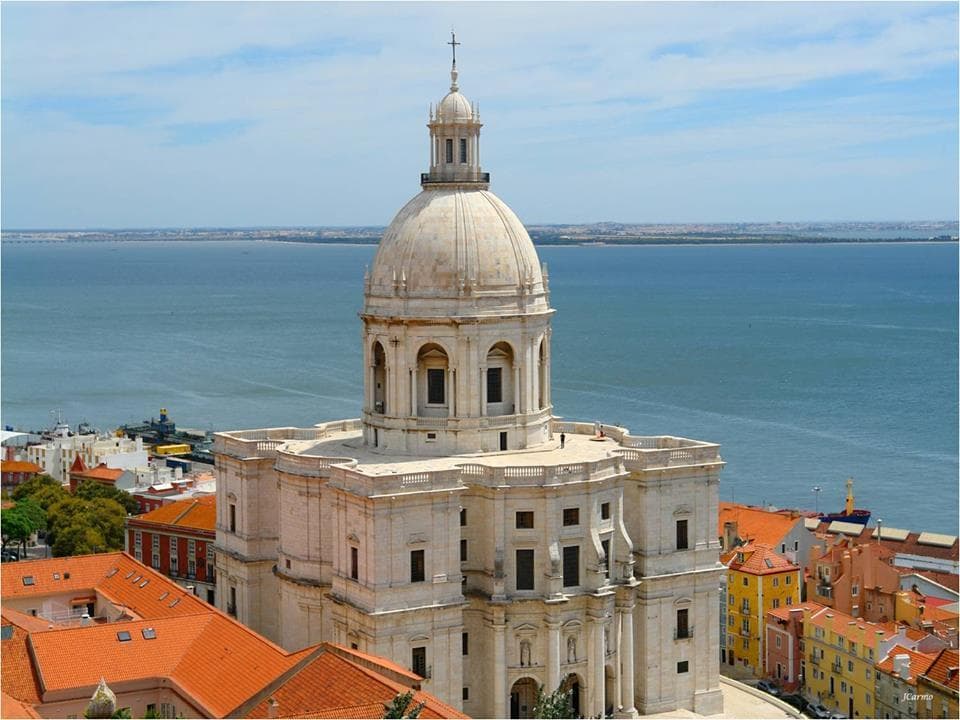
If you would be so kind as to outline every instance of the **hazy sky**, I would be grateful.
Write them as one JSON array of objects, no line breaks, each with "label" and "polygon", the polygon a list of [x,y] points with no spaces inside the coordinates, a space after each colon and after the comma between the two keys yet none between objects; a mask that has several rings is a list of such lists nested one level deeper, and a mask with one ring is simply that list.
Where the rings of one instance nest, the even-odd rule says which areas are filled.
[{"label": "hazy sky", "polygon": [[449,29],[456,26],[461,90],[481,107],[481,160],[494,189],[528,223],[952,219],[958,218],[958,20],[956,3],[667,3],[408,4],[314,3],[2,3],[2,223],[4,228],[385,224],[415,192],[428,160],[427,111],[449,88]]}]

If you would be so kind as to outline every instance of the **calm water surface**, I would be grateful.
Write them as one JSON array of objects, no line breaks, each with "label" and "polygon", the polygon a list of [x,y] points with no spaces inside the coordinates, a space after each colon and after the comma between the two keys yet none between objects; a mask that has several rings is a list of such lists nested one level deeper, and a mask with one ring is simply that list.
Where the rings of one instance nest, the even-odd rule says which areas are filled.
[{"label": "calm water surface", "polygon": [[[540,248],[541,257],[549,264],[554,308],[553,366],[555,411],[564,417],[621,423],[637,434],[672,434],[718,441],[728,465],[722,476],[721,498],[793,506],[813,506],[812,486],[824,487],[819,506],[840,509],[846,476],[857,479],[858,505],[871,508],[887,525],[956,533],[958,493],[957,246],[948,244],[600,247]],[[326,419],[359,416],[362,388],[359,320],[364,266],[372,260],[375,247],[223,242],[191,243],[7,244],[2,251],[2,422],[20,427],[48,426],[51,409],[60,408],[71,425],[83,420],[105,429],[153,415],[164,405],[180,425],[218,429],[310,424]]]}]

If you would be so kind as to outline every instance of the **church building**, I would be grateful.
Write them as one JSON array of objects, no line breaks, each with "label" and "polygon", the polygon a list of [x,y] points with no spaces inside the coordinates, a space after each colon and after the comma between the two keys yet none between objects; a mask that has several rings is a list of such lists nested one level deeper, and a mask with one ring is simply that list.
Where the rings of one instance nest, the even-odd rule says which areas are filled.
[{"label": "church building", "polygon": [[219,607],[289,651],[326,641],[388,658],[422,677],[423,689],[472,717],[531,717],[538,687],[569,689],[577,715],[628,717],[683,708],[705,715],[720,713],[718,591],[723,573],[717,535],[719,474],[723,464],[717,444],[671,436],[634,435],[621,426],[557,420],[551,398],[551,310],[548,275],[521,221],[490,189],[490,176],[480,164],[480,115],[459,90],[455,56],[449,93],[429,112],[429,170],[420,176],[421,191],[401,209],[386,231],[364,281],[362,417],[297,428],[274,428],[217,433],[215,444],[217,480],[216,598]]}]

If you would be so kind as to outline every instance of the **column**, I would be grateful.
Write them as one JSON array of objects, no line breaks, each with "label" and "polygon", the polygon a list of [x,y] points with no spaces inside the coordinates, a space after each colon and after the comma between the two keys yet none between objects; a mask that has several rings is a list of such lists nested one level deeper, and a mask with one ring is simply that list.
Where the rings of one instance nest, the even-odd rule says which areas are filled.
[{"label": "column", "polygon": [[634,653],[633,614],[634,608],[632,604],[617,607],[621,622],[622,634],[619,649],[622,680],[620,685],[621,693],[621,716],[630,717],[636,717],[634,681]]},{"label": "column", "polygon": [[480,367],[480,392],[481,416],[487,416],[487,367]]},{"label": "column", "polygon": [[368,380],[365,395],[365,402],[367,410],[373,412],[375,409],[375,397],[376,371],[375,367],[372,363],[369,367]]},{"label": "column", "polygon": [[492,657],[493,689],[494,696],[492,717],[501,718],[508,718],[507,705],[506,670],[507,665],[505,641],[505,627],[502,608],[496,614],[493,622],[494,638],[494,649]]},{"label": "column", "polygon": [[560,622],[556,620],[551,619],[546,622],[548,633],[548,653],[546,665],[547,672],[545,693],[550,693],[555,691],[559,687],[560,681]]},{"label": "column", "polygon": [[540,381],[540,359],[536,339],[532,340],[531,355],[531,373],[532,379],[530,397],[530,407],[539,411],[540,407],[539,403],[540,389],[539,385]]},{"label": "column", "polygon": [[411,382],[410,387],[410,415],[415,417],[418,413],[417,402],[417,368],[414,366],[410,371]]},{"label": "column", "polygon": [[456,417],[457,412],[456,405],[457,400],[456,393],[456,371],[452,368],[448,368],[448,390],[450,395],[449,402],[449,410],[448,415],[451,417]]},{"label": "column", "polygon": [[514,364],[514,377],[513,381],[514,385],[513,390],[514,414],[522,413],[520,383],[521,373],[519,364]]}]

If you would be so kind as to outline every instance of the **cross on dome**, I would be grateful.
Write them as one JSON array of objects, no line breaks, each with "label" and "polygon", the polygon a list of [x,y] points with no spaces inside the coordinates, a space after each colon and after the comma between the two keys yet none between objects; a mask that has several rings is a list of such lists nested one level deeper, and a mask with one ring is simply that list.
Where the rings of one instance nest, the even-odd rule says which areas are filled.
[{"label": "cross on dome", "polygon": [[451,29],[451,41],[446,43],[452,47],[451,85],[451,92],[457,92],[459,88],[457,83],[458,75],[456,68],[456,46],[463,44],[456,41],[455,32]]}]

